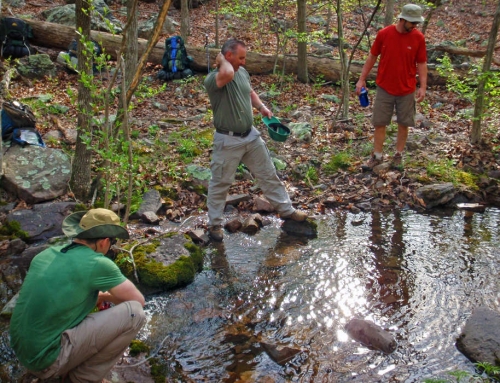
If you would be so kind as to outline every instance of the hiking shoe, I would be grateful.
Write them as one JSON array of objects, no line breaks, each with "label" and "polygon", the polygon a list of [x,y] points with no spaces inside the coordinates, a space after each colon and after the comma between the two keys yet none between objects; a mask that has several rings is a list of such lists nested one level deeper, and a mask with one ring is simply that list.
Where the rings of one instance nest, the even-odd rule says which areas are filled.
[{"label": "hiking shoe", "polygon": [[401,152],[396,152],[393,157],[391,163],[391,167],[398,170],[402,170],[403,168],[403,156]]},{"label": "hiking shoe", "polygon": [[210,226],[208,229],[208,234],[213,240],[217,242],[221,242],[223,239],[223,230],[221,225],[213,225],[215,226]]},{"label": "hiking shoe", "polygon": [[383,157],[379,159],[376,158],[375,155],[372,155],[368,161],[364,164],[361,165],[362,172],[363,171],[371,171],[374,167],[379,165],[383,163]]},{"label": "hiking shoe", "polygon": [[290,219],[297,222],[302,222],[306,220],[308,216],[306,212],[299,210],[295,210],[292,214],[285,216],[281,216],[281,218],[286,220],[289,219]]}]

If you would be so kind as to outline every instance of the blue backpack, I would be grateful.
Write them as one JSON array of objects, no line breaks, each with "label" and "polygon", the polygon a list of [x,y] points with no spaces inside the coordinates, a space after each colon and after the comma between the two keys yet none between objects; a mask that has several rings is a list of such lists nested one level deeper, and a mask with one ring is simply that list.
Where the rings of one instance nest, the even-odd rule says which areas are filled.
[{"label": "blue backpack", "polygon": [[35,127],[36,123],[36,120],[31,110],[28,106],[17,101],[7,101],[3,103],[1,112],[2,132],[2,140],[6,141],[10,140],[12,144],[17,144],[23,147],[27,145],[36,145],[41,147],[45,147],[45,144],[40,134]]},{"label": "blue backpack", "polygon": [[163,81],[167,81],[175,79],[180,79],[192,76],[194,72],[190,69],[190,65],[193,60],[192,57],[188,56],[183,40],[181,36],[173,36],[165,40],[165,51],[162,60],[162,65],[163,69],[158,73],[158,78]]}]

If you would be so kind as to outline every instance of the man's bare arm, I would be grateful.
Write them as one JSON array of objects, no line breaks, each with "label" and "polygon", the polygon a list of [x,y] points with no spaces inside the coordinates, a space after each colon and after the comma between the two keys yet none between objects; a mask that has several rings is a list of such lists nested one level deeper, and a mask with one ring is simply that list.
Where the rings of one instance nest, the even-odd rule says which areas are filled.
[{"label": "man's bare arm", "polygon": [[366,80],[370,72],[375,64],[377,60],[378,56],[376,56],[371,53],[370,52],[362,69],[360,77],[356,85],[356,92],[359,96],[362,87],[366,87]]},{"label": "man's bare arm", "polygon": [[225,85],[233,80],[235,72],[233,66],[227,61],[222,53],[219,53],[216,58],[216,65],[219,70],[216,75],[216,84],[219,89],[225,86]]},{"label": "man's bare arm", "polygon": [[145,300],[143,295],[131,281],[127,279],[127,280],[111,289],[107,292],[103,292],[99,293],[98,304],[104,301],[113,302],[111,303],[118,304],[127,301],[135,301],[139,302],[143,307],[145,304]]}]

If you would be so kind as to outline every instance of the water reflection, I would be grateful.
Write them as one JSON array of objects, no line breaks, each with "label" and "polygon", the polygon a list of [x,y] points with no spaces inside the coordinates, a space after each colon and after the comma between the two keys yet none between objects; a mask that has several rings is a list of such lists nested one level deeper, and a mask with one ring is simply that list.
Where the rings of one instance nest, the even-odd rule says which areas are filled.
[{"label": "water reflection", "polygon": [[[346,212],[335,212],[318,221],[318,237],[310,240],[288,236],[281,231],[278,220],[252,237],[240,233],[226,236],[225,242],[209,248],[205,269],[188,288],[150,300],[151,306],[160,299],[169,301],[161,310],[151,309],[151,327],[162,328],[173,336],[164,357],[171,368],[171,378],[181,376],[183,380],[223,382],[249,381],[300,382],[383,382],[392,381],[418,382],[427,377],[436,377],[448,370],[473,370],[472,364],[456,350],[454,344],[462,326],[473,308],[481,304],[497,307],[499,259],[496,255],[499,240],[496,228],[499,215],[498,210],[488,210],[485,214],[453,213],[420,215],[410,211],[380,212],[355,216]],[[347,337],[343,326],[353,317],[368,319],[391,330],[399,342],[398,350],[390,356],[367,349]]]},{"label": "water reflection", "polygon": [[[498,223],[500,212],[489,208],[484,214],[472,214],[459,211],[424,215],[409,211],[377,212],[354,215],[347,212],[332,212],[318,220],[318,237],[310,240],[288,236],[281,231],[279,219],[253,236],[237,233],[226,236],[224,243],[210,246],[203,270],[187,288],[148,298],[148,323],[141,336],[156,351],[167,367],[167,382],[390,382],[419,382],[428,377],[443,377],[446,371],[461,370],[473,371],[473,365],[455,349],[455,341],[472,310],[481,304],[497,309],[500,287],[498,273],[500,268]],[[369,350],[347,337],[343,327],[353,317],[368,319],[391,330],[398,340],[398,349],[391,356]]]}]

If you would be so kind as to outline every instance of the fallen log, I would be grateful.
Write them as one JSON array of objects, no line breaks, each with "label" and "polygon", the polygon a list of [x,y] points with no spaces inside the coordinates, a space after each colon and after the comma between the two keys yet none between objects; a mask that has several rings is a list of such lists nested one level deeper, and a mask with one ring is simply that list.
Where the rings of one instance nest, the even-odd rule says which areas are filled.
[{"label": "fallen log", "polygon": [[[464,48],[457,47],[444,45],[439,45],[429,48],[428,47],[428,51],[439,51],[449,53],[455,55],[459,55],[473,57],[484,57],[486,54],[486,50],[471,50]],[[492,57],[493,64],[500,65],[500,59],[496,57]],[[500,45],[496,45],[494,51],[500,50]]]},{"label": "fallen log", "polygon": [[[25,20],[32,27],[34,38],[30,41],[35,45],[51,48],[56,48],[66,51],[70,43],[77,35],[74,27],[41,21],[33,20]],[[314,79],[320,77],[325,81],[335,82],[340,80],[341,66],[339,60],[331,57],[322,57],[309,55],[307,64],[310,77]],[[248,51],[245,67],[250,74],[272,74],[275,63],[275,56]],[[115,60],[122,40],[122,35],[113,35],[105,32],[91,31],[91,38],[100,43],[106,53],[110,55],[111,59]],[[205,48],[187,45],[188,54],[193,58],[192,69],[198,72],[207,72],[207,53]],[[297,74],[297,57],[293,55],[288,55],[284,57],[279,55],[277,71],[281,74],[281,69],[284,64],[287,74]],[[164,49],[164,43],[159,41],[153,49],[148,59],[151,64],[161,65]],[[428,73],[428,85],[442,85],[446,84],[446,79],[440,76],[437,71],[430,67]],[[351,80],[356,81],[361,73],[363,63],[355,62],[351,64]],[[142,55],[147,45],[147,40],[138,38],[138,54]],[[211,66],[220,50],[215,49],[208,49]],[[367,80],[375,80],[376,70],[372,70]],[[458,74],[465,73],[457,69]]]}]

